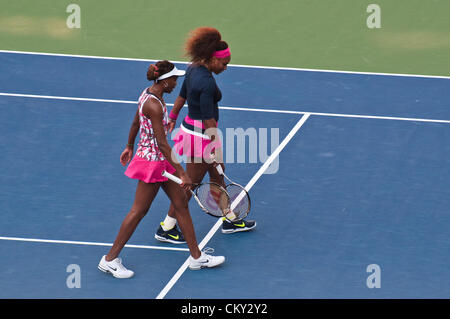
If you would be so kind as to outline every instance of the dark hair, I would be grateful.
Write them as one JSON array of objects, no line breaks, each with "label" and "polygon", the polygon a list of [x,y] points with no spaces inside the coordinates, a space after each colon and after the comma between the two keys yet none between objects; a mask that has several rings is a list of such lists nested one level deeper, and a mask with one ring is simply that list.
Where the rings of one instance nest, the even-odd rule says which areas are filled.
[{"label": "dark hair", "polygon": [[185,46],[186,55],[190,58],[192,62],[208,61],[211,59],[214,52],[219,50],[223,50],[228,48],[228,42],[222,41],[220,32],[216,29],[211,27],[200,27],[196,29],[191,31],[187,40]]},{"label": "dark hair", "polygon": [[170,62],[166,60],[162,60],[164,61],[158,61],[157,63],[153,64],[150,65],[147,72],[147,78],[150,82],[155,80],[162,75],[167,73],[173,70],[175,66]]}]

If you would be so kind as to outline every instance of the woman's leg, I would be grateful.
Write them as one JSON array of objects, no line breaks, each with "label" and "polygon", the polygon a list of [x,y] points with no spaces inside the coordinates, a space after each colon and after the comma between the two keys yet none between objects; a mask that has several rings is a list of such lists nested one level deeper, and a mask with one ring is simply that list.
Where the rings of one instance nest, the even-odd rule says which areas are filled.
[{"label": "woman's leg", "polygon": [[123,221],[118,234],[113,245],[105,259],[108,261],[115,260],[135,230],[141,219],[145,216],[161,185],[161,183],[147,183],[139,181],[137,186],[135,198],[133,206]]},{"label": "woman's leg", "polygon": [[190,251],[192,257],[195,259],[199,258],[201,254],[196,239],[194,228],[188,207],[188,202],[187,197],[185,192],[179,185],[174,182],[169,180],[170,181],[164,182],[162,187],[165,192],[169,198],[173,207],[175,213],[175,217],[181,229],[183,235],[186,241]]},{"label": "woman's leg", "polygon": [[[186,164],[186,172],[187,174],[191,179],[193,183],[201,183],[208,170],[211,165],[205,162],[197,163],[194,160],[194,158],[191,158]],[[167,215],[173,218],[176,218],[176,215],[174,207],[171,202],[171,204]],[[191,197],[191,193],[190,192],[186,192],[187,200],[189,201]]]},{"label": "woman's leg", "polygon": [[[252,229],[256,227],[256,221],[252,220],[248,220],[242,219],[234,222],[230,222],[224,218],[223,219],[222,233],[227,234],[238,232],[247,231]],[[224,177],[220,175],[215,167],[211,165],[208,170],[210,178],[210,182],[214,182],[226,187]],[[225,166],[222,164],[218,164],[222,166],[223,171],[225,171]]]},{"label": "woman's leg", "polygon": [[189,268],[193,270],[198,270],[198,269],[215,267],[223,263],[225,260],[225,256],[212,256],[200,251],[198,246],[192,221],[188,208],[188,202],[184,190],[177,184],[170,180],[162,185],[163,189],[169,197],[174,207],[174,210],[176,214],[176,218],[188,245],[190,251]]},{"label": "woman's leg", "polygon": [[[176,226],[177,222],[177,219],[174,205],[171,203],[167,214],[165,218],[157,230],[155,234],[155,238],[163,242],[168,242],[177,244],[180,243],[185,243],[185,239],[183,235]],[[186,171],[188,175],[194,183],[200,183],[203,179],[208,169],[207,164],[199,163],[195,163],[192,158],[186,165]],[[191,197],[191,193],[187,190],[186,195],[187,200],[189,201]]]}]

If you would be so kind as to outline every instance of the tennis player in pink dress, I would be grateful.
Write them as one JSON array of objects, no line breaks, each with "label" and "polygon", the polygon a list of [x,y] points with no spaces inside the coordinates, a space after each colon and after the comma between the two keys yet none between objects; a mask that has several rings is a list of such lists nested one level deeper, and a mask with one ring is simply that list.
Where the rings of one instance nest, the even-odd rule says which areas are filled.
[{"label": "tennis player in pink dress", "polygon": [[[123,165],[129,164],[125,172],[126,176],[138,180],[135,199],[131,209],[123,221],[118,234],[109,252],[101,258],[98,267],[101,271],[112,274],[115,278],[129,278],[133,276],[134,272],[126,268],[118,256],[125,245],[134,232],[137,226],[149,209],[160,188],[166,193],[175,209],[176,218],[190,250],[189,263],[189,268],[195,270],[208,267],[214,267],[226,261],[223,256],[212,256],[200,251],[196,239],[187,201],[186,192],[192,185],[192,181],[178,162],[167,141],[168,125],[168,115],[166,105],[163,99],[163,94],[172,92],[177,83],[177,78],[184,75],[186,71],[178,70],[170,61],[160,61],[150,66],[147,73],[147,79],[155,83],[143,91],[138,102],[138,109],[135,118],[139,118],[138,130],[140,126],[140,140],[136,153],[133,158],[133,148],[136,135],[136,125],[131,126],[128,144],[121,156],[121,161]],[[160,175],[164,171],[174,174],[180,178],[183,182],[181,186]]]}]

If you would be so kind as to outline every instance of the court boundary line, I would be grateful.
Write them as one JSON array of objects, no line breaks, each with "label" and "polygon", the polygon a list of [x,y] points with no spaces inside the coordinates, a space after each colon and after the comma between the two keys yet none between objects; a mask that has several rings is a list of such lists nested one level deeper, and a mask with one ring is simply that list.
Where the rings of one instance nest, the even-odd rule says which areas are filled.
[{"label": "court boundary line", "polygon": [[[250,180],[245,187],[245,190],[248,192],[264,173],[274,160],[278,157],[281,152],[309,118],[311,114],[305,113],[300,119],[274,151],[255,174]],[[189,262],[189,256],[182,265],[157,296],[156,299],[163,299],[172,288],[187,269]],[[202,250],[215,234],[220,227],[222,223],[222,219],[219,218],[217,221],[200,243],[198,246]]]},{"label": "court boundary line", "polygon": [[[261,69],[276,70],[295,71],[308,72],[331,73],[345,74],[366,75],[384,76],[405,77],[425,78],[440,79],[450,79],[450,76],[438,75],[414,74],[393,73],[373,72],[356,71],[338,70],[320,69],[302,68],[288,67],[266,66],[249,65],[233,64],[229,64],[230,67],[250,68]],[[163,60],[161,59],[150,59],[136,58],[114,57],[101,56],[68,54],[60,53],[39,52],[12,50],[0,50],[0,53],[21,54],[51,56],[77,58],[98,59],[125,61],[152,62]],[[171,60],[171,62],[181,64],[188,64],[191,62],[183,61],[179,61]]]},{"label": "court boundary line", "polygon": [[[64,244],[77,245],[100,246],[112,246],[112,243],[90,242],[83,241],[61,240],[43,239],[33,238],[11,237],[0,236],[0,240],[9,241],[33,242],[38,243],[43,243]],[[141,245],[131,244],[127,244],[123,247],[128,248],[135,248],[146,249],[161,250],[178,251],[189,252],[188,248],[167,247],[159,246]]]},{"label": "court boundary line", "polygon": [[[354,118],[392,120],[422,122],[445,123],[450,124],[450,120],[443,120],[378,116],[330,113],[323,113],[282,110],[221,106],[220,109],[228,110],[262,112],[303,115],[294,127],[285,138],[279,147],[286,141],[285,144],[273,158],[270,163],[266,165],[273,155],[277,152],[278,148],[274,151],[269,158],[252,178],[245,187],[247,191],[256,183],[270,164],[281,152],[308,119],[311,115],[322,116]],[[229,66],[234,67],[251,68],[313,72],[368,75],[407,77],[445,79],[450,79],[450,76],[386,73],[366,72],[314,69],[244,65],[236,65],[230,64]],[[137,101],[114,100],[88,98],[62,97],[39,95],[31,95],[7,93],[0,93],[0,96],[9,96],[66,100],[131,104],[137,104]],[[63,244],[85,245],[98,246],[112,246],[112,243],[89,242],[78,241],[60,240],[10,237],[4,237],[0,236],[0,240]],[[84,58],[150,62],[159,61],[152,59],[142,59],[94,56],[76,55],[49,53],[0,50],[0,53],[6,53],[29,54],[54,56]],[[124,248],[135,248],[180,251],[190,251],[186,248],[179,248],[156,246],[137,245],[127,244]],[[210,241],[222,224],[221,219],[219,219],[203,239],[199,246],[202,250],[206,244]],[[180,277],[187,268],[188,258],[178,271],[186,265],[183,271],[179,276]],[[163,299],[179,278],[177,278],[170,288],[159,299]],[[188,62],[182,61],[171,61],[175,63],[188,64]],[[177,275],[177,272],[171,280]],[[158,296],[164,291],[164,288]],[[169,106],[174,106],[168,103]]]},{"label": "court boundary line", "polygon": [[[225,106],[219,106],[219,109],[227,110],[240,111],[261,112],[285,114],[297,114],[301,115],[308,114],[316,116],[351,118],[369,119],[388,120],[405,121],[418,122],[437,123],[450,124],[450,120],[430,119],[416,118],[400,117],[384,116],[366,115],[350,114],[328,113],[301,111],[282,110],[259,108],[249,108]],[[0,96],[12,97],[29,98],[54,99],[55,100],[65,100],[89,102],[115,103],[122,104],[137,104],[137,101],[121,100],[90,98],[68,97],[57,96],[41,95],[28,94],[12,93],[0,92]],[[167,103],[168,106],[173,106],[173,103]]]}]

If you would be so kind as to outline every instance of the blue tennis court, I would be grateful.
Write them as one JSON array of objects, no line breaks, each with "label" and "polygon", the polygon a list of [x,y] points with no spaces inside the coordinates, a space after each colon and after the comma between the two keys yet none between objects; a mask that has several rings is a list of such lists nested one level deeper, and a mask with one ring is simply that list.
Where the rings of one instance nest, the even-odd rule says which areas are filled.
[{"label": "blue tennis court", "polygon": [[[126,177],[118,158],[127,141],[129,127],[136,111],[138,95],[149,83],[144,76],[150,61],[4,52],[0,53],[0,144],[2,151],[0,178],[0,252],[2,262],[0,298],[165,298],[169,299],[224,298],[450,298],[450,228],[450,79],[445,77],[388,75],[233,66],[216,78],[223,93],[219,126],[225,132],[226,128],[267,129],[270,139],[275,128],[279,135],[278,144],[264,151],[268,155],[275,153],[280,156],[259,156],[257,161],[226,162],[228,175],[250,189],[252,204],[251,218],[259,223],[254,231],[228,235],[222,234],[217,220],[204,214],[193,201],[190,205],[198,242],[227,258],[225,264],[217,268],[194,272],[183,266],[189,255],[187,245],[160,244],[153,236],[169,205],[166,195],[161,191],[121,255],[126,266],[135,271],[133,279],[118,280],[99,271],[97,265],[102,255],[106,253],[134,199],[136,182]],[[381,288],[369,288],[367,266],[379,265]],[[80,266],[80,288],[68,288],[68,265]],[[273,174],[262,170],[266,160],[272,161]],[[173,104],[181,84],[165,101]],[[185,69],[187,64],[177,63],[178,68]]]}]

